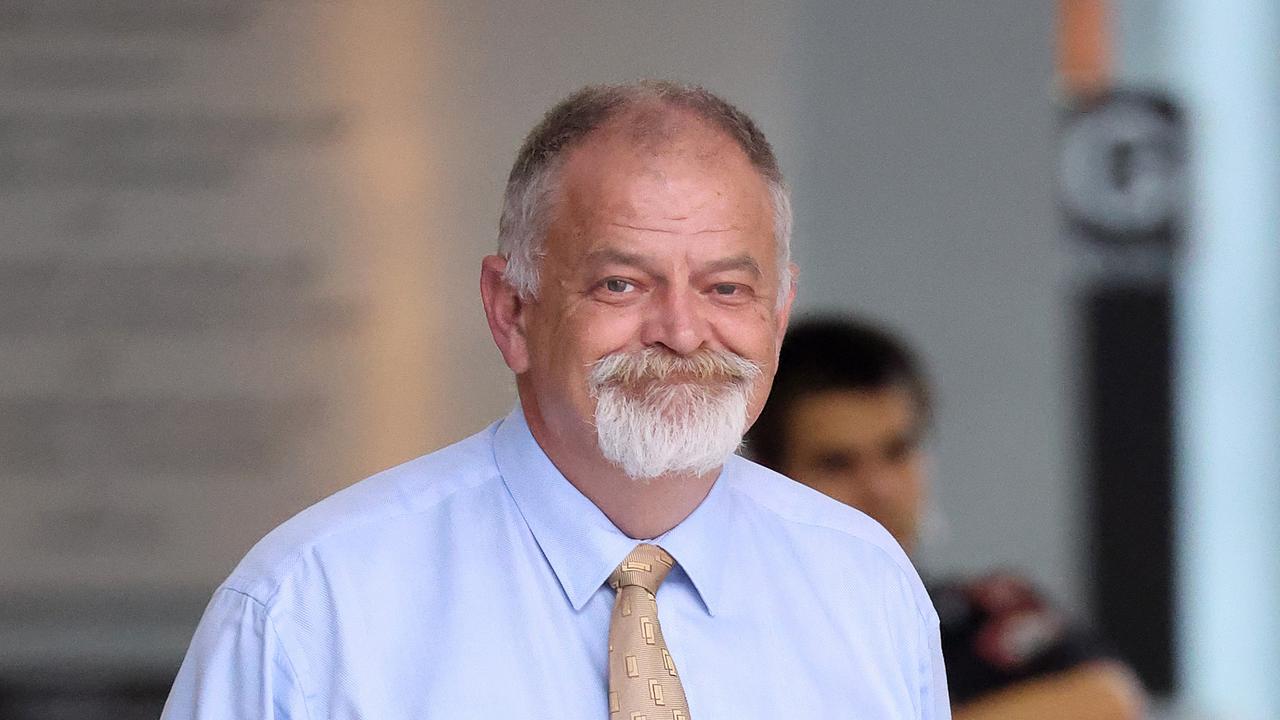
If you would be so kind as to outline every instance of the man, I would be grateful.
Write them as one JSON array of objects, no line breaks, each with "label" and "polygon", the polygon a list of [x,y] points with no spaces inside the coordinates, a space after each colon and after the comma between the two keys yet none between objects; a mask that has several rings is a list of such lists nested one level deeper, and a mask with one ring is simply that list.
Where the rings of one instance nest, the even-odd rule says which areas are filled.
[{"label": "man", "polygon": [[620,719],[947,718],[949,714],[935,612],[905,555],[881,528],[854,511],[731,454],[767,396],[794,293],[789,255],[790,209],[776,160],[764,136],[747,116],[709,92],[662,82],[582,89],[551,110],[522,146],[510,175],[499,232],[499,253],[482,261],[481,295],[493,338],[516,379],[520,405],[509,416],[474,437],[361,482],[301,513],[261,541],[216,593],[201,622],[166,707],[166,718],[455,718],[544,717]]},{"label": "man", "polygon": [[[796,324],[784,341],[771,400],[750,432],[749,443],[754,459],[875,518],[910,554],[915,550],[929,489],[923,440],[932,415],[931,393],[921,367],[903,342],[882,329],[861,321],[821,319]],[[1089,634],[1069,624],[1024,581],[1008,574],[994,574],[980,579],[938,586],[932,589],[941,619],[941,631],[955,718],[969,720],[1027,719],[1032,720],[1122,719],[1141,717],[1141,693],[1127,669],[1107,656]]]}]

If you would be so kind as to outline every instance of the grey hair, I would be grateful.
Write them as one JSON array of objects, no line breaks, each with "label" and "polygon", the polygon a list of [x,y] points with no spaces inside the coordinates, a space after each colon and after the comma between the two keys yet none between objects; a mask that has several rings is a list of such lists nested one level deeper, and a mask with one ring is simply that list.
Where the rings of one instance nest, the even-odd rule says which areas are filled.
[{"label": "grey hair", "polygon": [[541,260],[545,253],[545,237],[552,219],[554,203],[559,186],[559,172],[567,152],[610,121],[627,111],[655,105],[662,109],[685,109],[732,138],[767,184],[773,209],[776,256],[779,272],[778,306],[784,303],[792,282],[790,246],[792,223],[790,195],[774,153],[766,137],[750,117],[724,99],[702,88],[664,81],[646,80],[627,84],[587,86],[555,105],[529,134],[522,145],[508,177],[499,225],[498,253],[508,259],[504,277],[526,301],[537,297]]}]

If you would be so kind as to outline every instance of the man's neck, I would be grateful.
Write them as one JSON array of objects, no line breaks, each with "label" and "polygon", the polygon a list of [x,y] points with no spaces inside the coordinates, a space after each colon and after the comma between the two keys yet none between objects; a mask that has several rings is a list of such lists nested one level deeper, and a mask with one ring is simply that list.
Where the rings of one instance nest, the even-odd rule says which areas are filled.
[{"label": "man's neck", "polygon": [[702,475],[666,475],[640,480],[630,478],[619,468],[602,457],[592,435],[589,442],[570,442],[550,430],[535,413],[526,413],[526,421],[535,440],[565,478],[604,513],[615,526],[629,537],[636,539],[652,539],[674,528],[692,513],[707,496],[720,473],[720,467]]},{"label": "man's neck", "polygon": [[634,480],[624,475],[606,485],[578,481],[566,473],[566,478],[589,499],[628,537],[646,540],[657,537],[677,526],[695,510],[708,495],[719,473],[719,469],[704,476],[663,476],[647,480]]}]

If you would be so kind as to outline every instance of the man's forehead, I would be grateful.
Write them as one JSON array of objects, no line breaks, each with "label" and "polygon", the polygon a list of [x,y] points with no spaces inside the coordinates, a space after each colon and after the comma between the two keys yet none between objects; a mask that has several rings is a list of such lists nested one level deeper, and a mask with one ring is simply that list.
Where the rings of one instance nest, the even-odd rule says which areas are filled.
[{"label": "man's forehead", "polygon": [[796,407],[822,413],[827,417],[861,421],[847,427],[856,429],[867,430],[889,427],[915,429],[920,423],[919,414],[908,389],[896,384],[868,388],[854,387],[836,387],[804,393],[796,400]]},{"label": "man's forehead", "polygon": [[771,198],[764,180],[750,163],[743,151],[722,134],[696,133],[675,138],[659,147],[638,148],[625,137],[607,137],[582,145],[569,155],[561,172],[562,201],[572,205],[593,207],[613,213],[633,209],[655,217],[679,220],[685,212],[704,206],[723,205],[752,215],[771,206]]},{"label": "man's forehead", "polygon": [[555,218],[580,226],[586,222],[619,235],[635,232],[669,232],[682,234],[753,231],[767,224],[772,231],[771,197],[763,181],[741,154],[740,163],[723,157],[725,153],[708,145],[708,152],[718,158],[714,161],[679,149],[654,154],[637,153],[625,144],[585,146],[574,153],[563,168]]},{"label": "man's forehead", "polygon": [[669,271],[682,267],[695,274],[740,270],[759,278],[775,271],[776,262],[770,226],[763,220],[755,224],[732,223],[708,223],[697,220],[675,219],[647,219],[635,224],[608,221],[608,212],[593,213],[596,221],[579,222],[566,233],[551,233],[548,240],[556,246],[556,254],[568,253],[574,256],[572,270],[590,273],[608,266],[626,266],[665,275]]}]

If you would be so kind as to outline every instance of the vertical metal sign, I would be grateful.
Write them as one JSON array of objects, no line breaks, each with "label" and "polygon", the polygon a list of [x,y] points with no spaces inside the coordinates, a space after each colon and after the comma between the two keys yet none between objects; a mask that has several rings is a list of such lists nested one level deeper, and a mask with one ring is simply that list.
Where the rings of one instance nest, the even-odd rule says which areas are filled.
[{"label": "vertical metal sign", "polygon": [[1059,200],[1065,232],[1082,262],[1077,307],[1082,372],[1086,483],[1092,603],[1100,628],[1153,691],[1166,695],[1173,690],[1173,648],[1172,271],[1183,222],[1185,149],[1183,115],[1172,101],[1157,92],[1110,88],[1106,3],[1064,0],[1061,77],[1065,106],[1059,143]]}]

